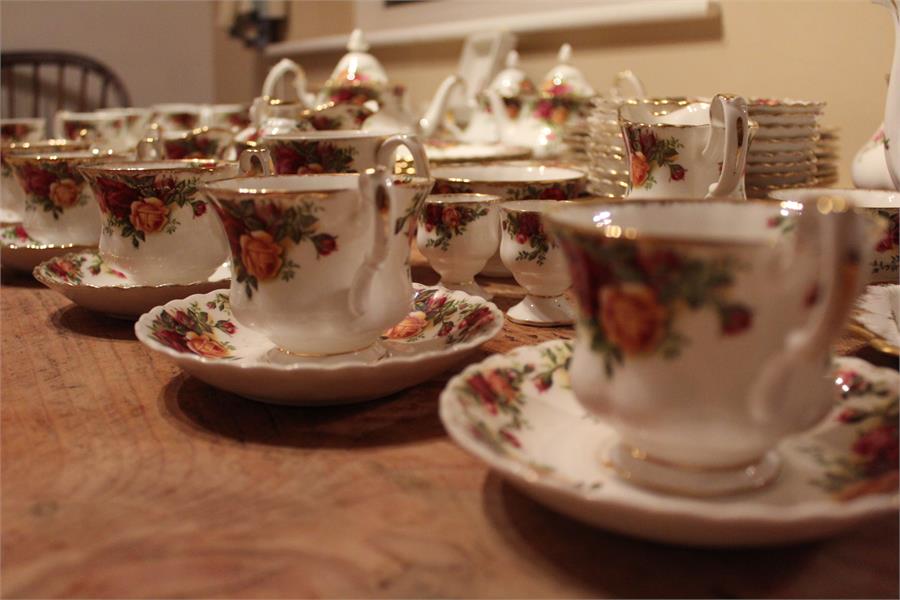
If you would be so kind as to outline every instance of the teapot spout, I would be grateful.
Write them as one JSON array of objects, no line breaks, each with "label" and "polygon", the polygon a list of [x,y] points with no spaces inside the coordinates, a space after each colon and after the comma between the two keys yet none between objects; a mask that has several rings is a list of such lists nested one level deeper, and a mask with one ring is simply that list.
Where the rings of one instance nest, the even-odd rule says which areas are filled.
[{"label": "teapot spout", "polygon": [[463,83],[463,79],[458,75],[454,74],[449,76],[442,82],[429,105],[425,114],[419,121],[419,133],[424,139],[432,136],[441,122],[447,106],[451,93]]},{"label": "teapot spout", "polygon": [[508,135],[509,131],[512,126],[512,121],[506,110],[506,106],[499,94],[492,90],[488,89],[482,91],[488,100],[491,110],[492,117],[497,125],[502,138]]}]

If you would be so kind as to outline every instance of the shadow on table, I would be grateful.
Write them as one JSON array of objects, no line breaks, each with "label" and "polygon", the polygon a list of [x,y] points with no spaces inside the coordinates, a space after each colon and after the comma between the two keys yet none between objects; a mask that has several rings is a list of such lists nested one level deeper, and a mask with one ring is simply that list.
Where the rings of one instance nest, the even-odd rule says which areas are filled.
[{"label": "shadow on table", "polygon": [[23,272],[3,267],[0,271],[0,282],[3,286],[27,288],[45,288],[42,284],[36,280],[30,272]]},{"label": "shadow on table", "polygon": [[58,309],[49,315],[49,319],[55,327],[64,329],[82,336],[96,338],[114,340],[135,340],[134,327],[134,321],[115,318],[90,311],[74,304],[69,304]]},{"label": "shadow on table", "polygon": [[489,520],[514,548],[557,572],[559,577],[576,581],[590,590],[590,595],[617,597],[710,597],[721,598],[777,596],[786,592],[791,579],[816,557],[821,545],[812,543],[776,548],[744,549],[701,549],[673,546],[640,540],[590,527],[543,507],[505,482],[493,472],[485,480],[483,495],[484,508]]},{"label": "shadow on table", "polygon": [[382,399],[349,405],[326,407],[291,407],[265,404],[222,391],[184,374],[174,377],[163,389],[161,403],[164,415],[168,415],[180,427],[242,442],[304,448],[365,448],[402,445],[444,436],[445,432],[438,417],[438,397],[452,370],[423,384]]}]

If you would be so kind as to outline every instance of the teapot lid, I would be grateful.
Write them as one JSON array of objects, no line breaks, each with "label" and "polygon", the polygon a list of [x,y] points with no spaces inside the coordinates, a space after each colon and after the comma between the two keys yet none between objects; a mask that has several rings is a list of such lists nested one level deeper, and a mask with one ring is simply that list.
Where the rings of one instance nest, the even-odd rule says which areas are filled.
[{"label": "teapot lid", "polygon": [[380,62],[372,55],[368,53],[369,45],[365,38],[361,29],[354,29],[350,36],[346,47],[348,51],[340,60],[325,85],[326,88],[363,86],[380,87],[387,84],[388,78]]},{"label": "teapot lid", "polygon": [[595,92],[585,78],[581,71],[570,64],[572,49],[571,44],[565,43],[560,48],[558,55],[558,64],[546,74],[541,85],[541,95],[557,97],[561,96],[580,97],[594,96]]},{"label": "teapot lid", "polygon": [[502,97],[508,98],[523,95],[532,94],[536,91],[534,84],[522,69],[518,67],[519,53],[512,49],[507,55],[505,68],[496,75],[488,88]]}]

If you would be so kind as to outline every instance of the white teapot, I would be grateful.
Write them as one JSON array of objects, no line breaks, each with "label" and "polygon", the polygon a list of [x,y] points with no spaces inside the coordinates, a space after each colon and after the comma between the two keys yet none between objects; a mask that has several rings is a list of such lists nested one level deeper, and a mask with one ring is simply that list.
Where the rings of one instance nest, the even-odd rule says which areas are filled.
[{"label": "white teapot", "polygon": [[900,190],[900,149],[898,145],[900,141],[900,14],[896,0],[875,0],[890,9],[895,31],[895,37],[894,54],[886,103],[884,122],[884,152],[890,177],[893,183],[894,189]]}]

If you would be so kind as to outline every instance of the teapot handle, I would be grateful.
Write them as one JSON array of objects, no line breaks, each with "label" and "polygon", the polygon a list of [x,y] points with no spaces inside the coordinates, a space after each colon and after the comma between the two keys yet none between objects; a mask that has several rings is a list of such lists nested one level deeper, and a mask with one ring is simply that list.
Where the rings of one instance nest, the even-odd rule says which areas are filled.
[{"label": "teapot handle", "polygon": [[718,181],[710,185],[706,198],[730,196],[743,180],[749,144],[749,120],[747,102],[743,97],[717,94],[710,103],[710,135],[703,153],[707,155],[713,151],[712,145],[715,137],[714,131],[724,128],[725,135],[720,176]]},{"label": "teapot handle", "polygon": [[430,178],[430,173],[428,160],[423,147],[416,136],[407,134],[397,134],[387,137],[380,145],[376,154],[376,162],[378,166],[384,167],[388,174],[393,173],[394,163],[394,156],[397,149],[401,146],[405,146],[412,154],[415,167],[416,175],[420,177]]},{"label": "teapot handle", "polygon": [[264,81],[262,89],[262,96],[270,98],[274,97],[275,87],[287,74],[294,74],[294,86],[300,102],[307,103],[306,84],[306,76],[304,71],[300,65],[290,59],[284,58],[270,69]]},{"label": "teapot handle", "polygon": [[[784,417],[782,391],[788,378],[799,363],[820,360],[852,311],[856,299],[865,282],[863,265],[867,265],[872,244],[863,217],[855,213],[844,198],[833,196],[819,197],[818,203],[805,205],[803,211],[816,211],[813,215],[801,214],[796,235],[797,246],[817,238],[819,286],[825,293],[820,306],[816,307],[807,322],[785,335],[783,347],[767,360],[752,388],[749,397],[749,414],[759,422],[771,422]],[[787,428],[801,429],[811,425],[808,421],[794,424],[784,423]]]},{"label": "teapot handle", "polygon": [[263,176],[270,176],[275,175],[275,169],[271,154],[267,148],[260,147],[256,148],[247,148],[242,151],[239,158],[239,168],[240,176],[249,176],[254,174],[254,160],[260,167]]},{"label": "teapot handle", "polygon": [[349,294],[349,307],[352,315],[357,318],[363,315],[366,309],[367,299],[376,274],[388,257],[391,235],[390,224],[394,219],[395,205],[391,193],[391,175],[385,167],[379,166],[359,174],[359,194],[363,204],[363,210],[369,210],[373,223],[372,245],[363,263],[355,275]]},{"label": "teapot handle", "polygon": [[646,97],[646,93],[643,84],[637,76],[630,70],[626,70],[620,72],[615,76],[610,94],[613,99],[621,99],[632,98],[641,99]]}]

